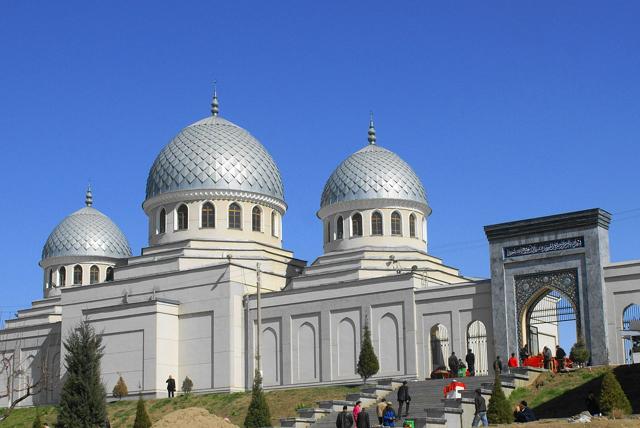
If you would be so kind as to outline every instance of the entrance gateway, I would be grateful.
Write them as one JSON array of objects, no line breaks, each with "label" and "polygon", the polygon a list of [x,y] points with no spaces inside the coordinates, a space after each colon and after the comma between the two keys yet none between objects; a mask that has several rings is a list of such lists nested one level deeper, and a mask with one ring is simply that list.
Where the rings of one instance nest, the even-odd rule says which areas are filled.
[{"label": "entrance gateway", "polygon": [[491,287],[493,310],[494,346],[496,354],[505,357],[513,353],[517,355],[522,346],[527,345],[533,353],[537,352],[536,346],[541,347],[539,329],[555,319],[556,330],[558,321],[575,319],[576,335],[584,338],[591,355],[591,364],[606,364],[610,361],[607,349],[606,309],[604,287],[604,266],[609,263],[608,229],[611,218],[609,213],[599,208],[577,212],[486,226],[485,231],[490,244],[491,276]]}]

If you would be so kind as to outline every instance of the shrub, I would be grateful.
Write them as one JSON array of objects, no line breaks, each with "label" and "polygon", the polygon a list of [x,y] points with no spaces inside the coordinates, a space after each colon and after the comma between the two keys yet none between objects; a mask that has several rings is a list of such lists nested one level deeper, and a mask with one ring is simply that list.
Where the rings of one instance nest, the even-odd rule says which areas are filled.
[{"label": "shrub", "polygon": [[81,322],[79,326],[73,330],[65,342],[64,347],[66,351],[65,360],[65,366],[67,370],[65,383],[62,387],[57,426],[62,427],[85,427],[102,426],[105,422],[107,417],[106,406],[106,394],[101,377],[100,363],[104,350],[101,337],[95,334],[94,328],[85,322]]},{"label": "shrub", "polygon": [[599,403],[602,412],[609,416],[613,415],[616,409],[620,411],[624,414],[630,414],[632,410],[631,405],[621,386],[612,371],[608,370],[604,375],[602,383]]},{"label": "shrub", "polygon": [[43,428],[44,426],[43,422],[42,421],[41,416],[38,412],[33,422],[32,427],[33,428]]},{"label": "shrub", "polygon": [[116,384],[113,389],[112,393],[113,397],[120,399],[128,395],[128,389],[126,384],[122,376],[120,376]]},{"label": "shrub", "polygon": [[572,347],[570,353],[570,359],[574,362],[581,366],[589,360],[590,354],[586,346],[584,339],[580,336],[579,336],[576,343]]},{"label": "shrub", "polygon": [[487,412],[487,416],[491,424],[501,424],[513,422],[513,413],[510,405],[501,387],[501,380],[499,374],[495,379],[492,395],[489,401]]},{"label": "shrub", "polygon": [[372,344],[370,331],[366,322],[365,324],[363,334],[362,344],[357,365],[357,372],[363,379],[363,383],[366,383],[367,379],[376,374],[379,369],[379,363],[374,351]]},{"label": "shrub", "polygon": [[186,376],[182,384],[182,390],[186,395],[190,394],[193,388],[193,381],[187,376]]},{"label": "shrub", "polygon": [[256,369],[253,382],[251,403],[250,403],[246,417],[244,421],[244,426],[247,428],[257,428],[271,426],[271,420],[270,411],[263,391],[261,386],[262,382],[262,378],[259,371]]},{"label": "shrub", "polygon": [[132,428],[150,428],[152,425],[150,418],[146,409],[145,403],[141,396],[140,396],[137,403],[136,415],[134,424]]}]

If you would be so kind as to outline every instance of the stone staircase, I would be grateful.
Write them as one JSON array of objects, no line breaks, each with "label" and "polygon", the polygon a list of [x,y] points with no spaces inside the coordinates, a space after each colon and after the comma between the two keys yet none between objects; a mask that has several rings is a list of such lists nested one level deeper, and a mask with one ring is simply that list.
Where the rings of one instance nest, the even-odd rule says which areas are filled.
[{"label": "stone staircase", "polygon": [[[409,392],[412,399],[408,418],[414,419],[416,428],[451,428],[471,426],[474,410],[473,397],[475,389],[481,388],[483,395],[488,402],[492,391],[494,378],[489,376],[459,378],[465,383],[466,389],[462,394],[462,399],[452,400],[445,400],[443,390],[452,380],[440,379],[433,379],[422,381],[408,381]],[[317,407],[313,408],[299,409],[297,417],[281,419],[281,426],[289,428],[334,428],[337,415],[345,404],[350,412],[357,401],[361,401],[364,411],[368,413],[372,426],[378,426],[378,422],[375,404],[383,397],[390,401],[396,411],[398,406],[395,391],[401,384],[402,380],[386,379],[362,388],[361,392],[348,395],[344,400],[330,400],[317,402]],[[502,387],[507,397],[516,387],[525,386],[535,379],[541,370],[535,369],[516,369],[511,373],[502,375]],[[400,428],[403,417],[395,424]]]}]

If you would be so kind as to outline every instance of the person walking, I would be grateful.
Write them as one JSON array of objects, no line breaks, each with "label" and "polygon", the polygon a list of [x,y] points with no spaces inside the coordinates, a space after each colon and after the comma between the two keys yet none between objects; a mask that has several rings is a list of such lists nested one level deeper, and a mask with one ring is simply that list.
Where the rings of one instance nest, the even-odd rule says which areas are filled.
[{"label": "person walking", "polygon": [[356,401],[356,402],[352,411],[353,417],[353,422],[357,424],[358,417],[360,413],[362,410],[361,405],[361,401]]},{"label": "person walking", "polygon": [[450,372],[452,377],[456,377],[458,374],[458,359],[453,351],[451,355],[448,359],[448,363]]},{"label": "person walking", "polygon": [[356,428],[369,428],[371,427],[370,422],[369,415],[366,411],[362,411],[358,414],[358,418],[356,424]]},{"label": "person walking", "polygon": [[376,408],[376,412],[378,419],[379,426],[380,425],[382,425],[384,412],[387,406],[386,398],[382,398],[380,402],[377,404]]},{"label": "person walking", "polygon": [[342,410],[338,415],[336,419],[336,428],[351,428],[353,424],[353,419],[352,415],[348,412],[348,406],[344,405]]},{"label": "person walking", "polygon": [[479,426],[481,421],[483,426],[489,426],[487,414],[486,400],[482,397],[480,388],[475,389],[474,401],[475,409],[474,418],[472,424],[473,427]]},{"label": "person walking", "polygon": [[172,375],[169,375],[168,379],[166,381],[167,385],[168,397],[170,398],[174,397],[174,395],[176,388],[175,379],[172,378]]},{"label": "person walking", "polygon": [[511,356],[508,361],[508,367],[511,368],[509,369],[518,367],[518,360],[515,355],[515,353],[511,353]]},{"label": "person walking", "polygon": [[475,355],[472,351],[472,349],[468,349],[467,355],[466,355],[465,359],[470,376],[475,376]]},{"label": "person walking", "polygon": [[563,348],[558,345],[556,345],[556,353],[555,357],[558,363],[558,371],[564,370],[565,361],[566,353]]},{"label": "person walking", "polygon": [[392,406],[392,402],[388,402],[383,417],[383,426],[391,427],[395,427],[395,424],[396,414]]},{"label": "person walking", "polygon": [[503,367],[502,362],[500,359],[500,358],[499,354],[496,358],[496,359],[493,364],[493,367],[495,375],[500,375],[502,372]]},{"label": "person walking", "polygon": [[548,370],[551,369],[551,365],[552,353],[550,349],[546,346],[543,349],[543,364],[544,368]]},{"label": "person walking", "polygon": [[403,381],[402,386],[398,390],[397,396],[398,402],[398,416],[401,417],[402,415],[402,409],[404,403],[405,405],[405,416],[408,416],[411,398],[409,394],[409,389],[407,383],[407,381]]}]

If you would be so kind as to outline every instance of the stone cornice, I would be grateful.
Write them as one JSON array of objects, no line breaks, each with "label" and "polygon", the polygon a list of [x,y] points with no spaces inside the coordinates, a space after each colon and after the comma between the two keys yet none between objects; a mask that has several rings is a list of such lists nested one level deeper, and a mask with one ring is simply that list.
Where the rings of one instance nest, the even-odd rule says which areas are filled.
[{"label": "stone cornice", "polygon": [[318,210],[316,214],[318,218],[322,219],[334,214],[347,211],[375,209],[380,208],[404,208],[411,209],[422,212],[427,217],[431,214],[432,210],[427,204],[415,201],[403,199],[383,198],[378,198],[374,199],[368,199],[344,201],[328,205]]},{"label": "stone cornice", "polygon": [[193,190],[184,190],[173,192],[164,193],[144,201],[142,207],[147,215],[155,208],[161,205],[182,202],[202,200],[230,200],[248,202],[252,202],[275,209],[283,216],[287,209],[287,204],[283,201],[273,197],[257,193],[244,191],[225,189],[195,189]]},{"label": "stone cornice", "polygon": [[611,214],[603,209],[597,208],[593,209],[548,216],[484,226],[485,233],[489,241],[493,241],[508,238],[520,237],[547,232],[600,227],[608,230],[611,219]]}]

